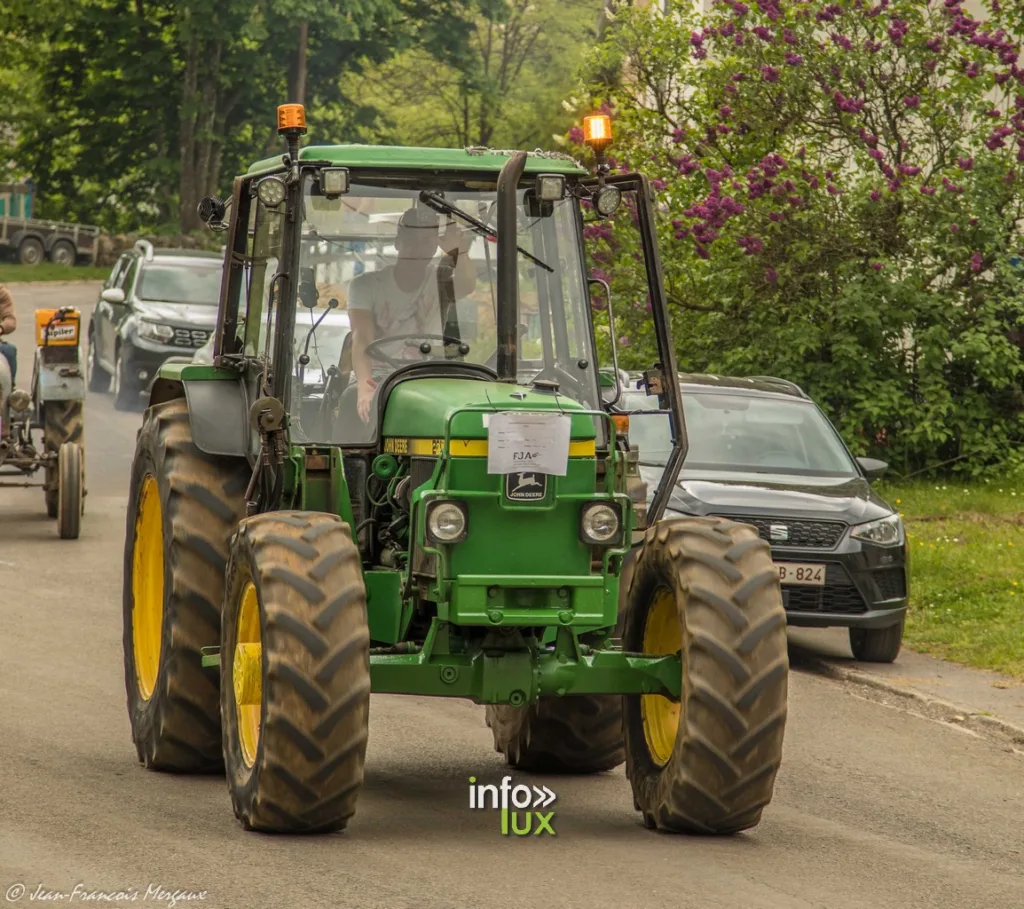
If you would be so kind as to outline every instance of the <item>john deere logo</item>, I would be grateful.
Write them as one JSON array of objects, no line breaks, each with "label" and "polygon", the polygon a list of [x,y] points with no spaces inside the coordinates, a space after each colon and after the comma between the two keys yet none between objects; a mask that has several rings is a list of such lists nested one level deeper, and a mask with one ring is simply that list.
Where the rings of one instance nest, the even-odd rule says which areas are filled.
[{"label": "john deere logo", "polygon": [[507,474],[505,480],[505,496],[512,501],[534,501],[543,499],[546,493],[547,485],[547,475],[533,472],[522,472],[518,473]]},{"label": "john deere logo", "polygon": [[788,526],[781,524],[771,524],[769,528],[769,535],[772,542],[783,542],[788,541],[790,536]]}]

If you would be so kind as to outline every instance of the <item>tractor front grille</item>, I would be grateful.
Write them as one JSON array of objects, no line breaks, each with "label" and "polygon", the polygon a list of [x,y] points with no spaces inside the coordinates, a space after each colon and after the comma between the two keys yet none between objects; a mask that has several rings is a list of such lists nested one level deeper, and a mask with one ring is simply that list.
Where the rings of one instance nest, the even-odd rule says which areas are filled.
[{"label": "tractor front grille", "polygon": [[173,342],[174,346],[192,349],[197,349],[202,347],[206,343],[209,338],[210,332],[205,330],[197,329],[177,328],[175,331]]},{"label": "tractor front grille", "polygon": [[[729,520],[754,526],[757,530],[761,538],[769,542],[774,546],[788,546],[801,548],[830,550],[836,547],[846,530],[847,524],[840,522],[828,521],[796,520],[774,517],[735,515],[715,515]],[[782,538],[782,531],[778,528],[785,528],[785,538]]]}]

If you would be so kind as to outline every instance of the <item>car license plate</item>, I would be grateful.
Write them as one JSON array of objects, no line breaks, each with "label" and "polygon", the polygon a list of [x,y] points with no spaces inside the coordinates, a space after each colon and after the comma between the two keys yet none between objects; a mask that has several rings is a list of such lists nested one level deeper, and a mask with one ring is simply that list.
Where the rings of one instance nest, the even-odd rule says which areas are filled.
[{"label": "car license plate", "polygon": [[781,584],[809,586],[825,586],[826,566],[821,564],[805,563],[775,563]]}]

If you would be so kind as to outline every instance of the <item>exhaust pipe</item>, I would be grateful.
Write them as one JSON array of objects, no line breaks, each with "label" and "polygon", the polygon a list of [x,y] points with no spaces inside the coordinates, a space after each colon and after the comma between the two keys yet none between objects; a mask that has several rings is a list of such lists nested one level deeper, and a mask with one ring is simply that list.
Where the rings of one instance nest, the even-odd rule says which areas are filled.
[{"label": "exhaust pipe", "polygon": [[513,383],[517,382],[519,302],[517,232],[517,190],[519,181],[524,171],[527,158],[526,151],[517,151],[502,168],[497,183],[497,201],[498,205],[497,224],[497,376],[499,381]]}]

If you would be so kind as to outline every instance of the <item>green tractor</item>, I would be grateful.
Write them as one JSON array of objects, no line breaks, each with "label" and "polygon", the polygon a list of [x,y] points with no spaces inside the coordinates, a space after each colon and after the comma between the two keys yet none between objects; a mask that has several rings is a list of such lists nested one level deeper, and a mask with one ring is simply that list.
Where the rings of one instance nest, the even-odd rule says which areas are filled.
[{"label": "green tractor", "polygon": [[[306,119],[300,105],[277,110],[288,153],[255,164],[234,182],[231,200],[204,199],[199,211],[209,227],[224,232],[228,246],[212,363],[168,363],[152,388],[133,463],[126,531],[123,610],[126,685],[132,732],[139,759],[149,769],[181,773],[226,770],[234,811],[246,830],[328,833],[352,819],[363,778],[372,692],[463,698],[484,706],[496,749],[513,769],[594,774],[625,763],[636,806],[648,828],[721,835],[755,827],[771,798],[783,747],[789,669],[781,592],[768,547],[750,526],[704,518],[659,521],[685,456],[686,436],[655,233],[652,192],[642,174],[611,175],[603,157],[610,124],[601,116],[587,122],[596,171],[557,153],[356,146],[299,146]],[[645,262],[660,360],[645,374],[646,387],[673,416],[674,448],[661,485],[648,500],[601,381],[620,382],[617,364],[598,365],[583,234],[588,219],[608,218],[622,203],[632,207]]]}]

